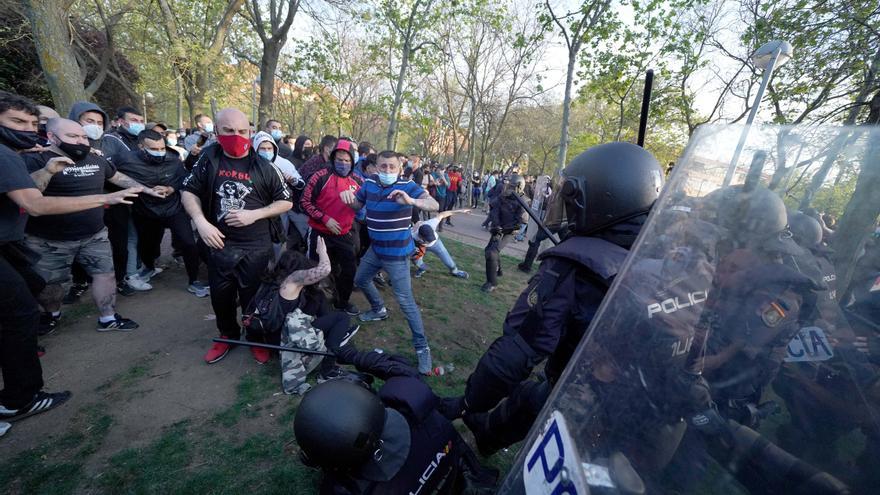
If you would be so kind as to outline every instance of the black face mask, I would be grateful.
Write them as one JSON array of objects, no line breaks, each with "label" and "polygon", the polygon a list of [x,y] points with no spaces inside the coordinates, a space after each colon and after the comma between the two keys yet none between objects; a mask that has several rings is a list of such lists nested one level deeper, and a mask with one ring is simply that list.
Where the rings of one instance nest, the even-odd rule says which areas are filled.
[{"label": "black face mask", "polygon": [[59,149],[69,156],[74,162],[80,161],[87,157],[91,149],[90,145],[66,143],[62,141],[57,145]]},{"label": "black face mask", "polygon": [[16,130],[0,125],[0,142],[14,149],[21,150],[33,148],[43,141],[36,132],[28,131],[22,131]]},{"label": "black face mask", "polygon": [[303,147],[301,152],[303,159],[307,159],[311,157],[314,153],[314,149],[311,147]]},{"label": "black face mask", "polygon": [[37,134],[42,138],[47,138],[47,125],[43,123],[39,123],[41,124],[38,124],[38,129]]}]

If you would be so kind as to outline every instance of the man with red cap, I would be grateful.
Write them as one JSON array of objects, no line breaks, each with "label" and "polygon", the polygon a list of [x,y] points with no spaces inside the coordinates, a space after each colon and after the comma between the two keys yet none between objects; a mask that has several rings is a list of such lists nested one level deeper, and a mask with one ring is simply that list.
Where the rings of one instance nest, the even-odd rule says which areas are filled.
[{"label": "man with red cap", "polygon": [[339,139],[335,148],[330,154],[329,159],[330,167],[319,170],[310,177],[300,202],[302,209],[309,217],[309,230],[307,236],[307,253],[310,258],[317,261],[316,244],[318,237],[323,238],[332,264],[336,291],[335,308],[354,316],[358,314],[358,310],[349,300],[352,292],[356,267],[356,236],[352,229],[355,212],[340,200],[340,194],[344,191],[356,192],[362,184],[361,179],[352,172],[355,159],[355,144],[346,139]]}]

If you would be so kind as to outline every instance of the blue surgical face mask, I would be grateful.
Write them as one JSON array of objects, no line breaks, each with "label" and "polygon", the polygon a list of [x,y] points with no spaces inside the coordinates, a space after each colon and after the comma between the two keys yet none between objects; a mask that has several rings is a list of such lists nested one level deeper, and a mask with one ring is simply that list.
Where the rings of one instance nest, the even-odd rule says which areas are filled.
[{"label": "blue surgical face mask", "polygon": [[281,130],[277,129],[273,129],[270,133],[273,139],[277,141],[281,139],[283,137],[283,133]]},{"label": "blue surgical face mask", "polygon": [[212,123],[206,123],[204,126],[204,128],[205,132],[210,133],[214,132],[214,124]]},{"label": "blue surgical face mask", "polygon": [[336,173],[341,176],[347,176],[351,172],[352,166],[351,164],[335,161],[334,164],[334,168]]},{"label": "blue surgical face mask", "polygon": [[271,162],[274,158],[274,153],[271,151],[265,150],[261,150],[257,152],[260,156]]},{"label": "blue surgical face mask", "polygon": [[380,182],[385,185],[390,185],[395,183],[398,179],[398,174],[394,173],[385,173],[379,172],[378,175]]},{"label": "blue surgical face mask", "polygon": [[135,136],[139,135],[141,132],[145,130],[145,123],[130,122],[128,125],[128,132]]},{"label": "blue surgical face mask", "polygon": [[150,156],[158,158],[165,157],[166,153],[166,151],[157,151],[149,149],[145,149],[144,151]]}]

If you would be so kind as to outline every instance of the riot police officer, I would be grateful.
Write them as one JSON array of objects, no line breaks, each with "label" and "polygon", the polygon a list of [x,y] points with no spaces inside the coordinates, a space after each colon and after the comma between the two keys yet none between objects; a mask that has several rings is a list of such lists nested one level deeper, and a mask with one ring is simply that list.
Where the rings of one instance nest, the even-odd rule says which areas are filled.
[{"label": "riot police officer", "polygon": [[[418,371],[401,358],[378,352],[359,352],[350,344],[341,345],[341,332],[333,330],[328,337],[328,345],[337,355],[338,362],[353,364],[362,372],[371,374],[353,374],[322,383],[306,393],[298,408],[294,423],[295,434],[305,463],[322,469],[324,473],[320,493],[337,495],[366,493],[395,495],[412,493],[471,494],[493,493],[498,474],[496,470],[483,468],[450,421],[436,410],[438,399],[420,378]],[[378,391],[372,390],[372,374],[386,381]]]},{"label": "riot police officer", "polygon": [[516,196],[522,196],[525,188],[525,179],[517,174],[509,177],[503,185],[502,191],[491,201],[489,219],[491,226],[491,236],[489,242],[484,250],[486,261],[486,282],[482,287],[483,291],[489,293],[495,290],[498,283],[498,277],[502,275],[502,269],[500,263],[500,253],[513,235],[526,221],[527,213],[518,200]]},{"label": "riot police officer", "polygon": [[[487,455],[524,437],[587,328],[611,282],[621,267],[659,193],[662,183],[660,167],[656,159],[641,147],[621,141],[595,146],[575,157],[558,178],[548,207],[547,222],[549,227],[557,228],[567,220],[567,228],[562,234],[563,242],[541,254],[542,264],[505,319],[503,335],[493,342],[469,378],[464,397],[445,402],[445,413],[452,417],[463,414],[465,423],[473,432],[479,449]],[[533,368],[546,359],[545,381],[527,380]]]}]

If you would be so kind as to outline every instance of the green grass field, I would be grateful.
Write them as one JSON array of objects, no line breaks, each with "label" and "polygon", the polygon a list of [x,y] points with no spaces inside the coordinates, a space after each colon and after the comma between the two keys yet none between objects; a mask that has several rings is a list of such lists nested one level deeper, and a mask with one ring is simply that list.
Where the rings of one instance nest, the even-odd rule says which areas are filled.
[{"label": "green grass field", "polygon": [[[145,381],[153,374],[152,355],[135,358],[130,368],[94,390],[101,400],[63,406],[78,408],[63,437],[48,439],[45,443],[0,461],[0,494],[21,494],[104,493],[111,494],[304,494],[315,493],[319,473],[300,464],[292,426],[299,397],[279,398],[279,366],[277,360],[234,377],[218,375],[217,380],[238,379],[236,399],[220,411],[194,411],[191,417],[166,427],[145,446],[105,445],[105,439],[124,419],[112,404],[122,404],[150,390]],[[461,268],[472,273],[469,281],[451,277],[436,257],[428,256],[429,271],[422,279],[413,279],[415,294],[423,312],[435,365],[454,363],[454,372],[427,380],[439,395],[462,394],[466,380],[485,348],[500,334],[503,317],[528,279],[514,267],[517,260],[504,258],[505,275],[498,290],[490,296],[478,290],[484,279],[484,259],[482,250],[449,240],[445,243]],[[383,293],[393,312],[386,322],[364,324],[354,342],[362,350],[377,348],[411,357],[410,332],[389,291]],[[500,452],[485,462],[503,470],[511,465],[516,449]],[[465,427],[458,422],[457,426],[467,436]],[[26,421],[42,421],[40,416]]]}]

